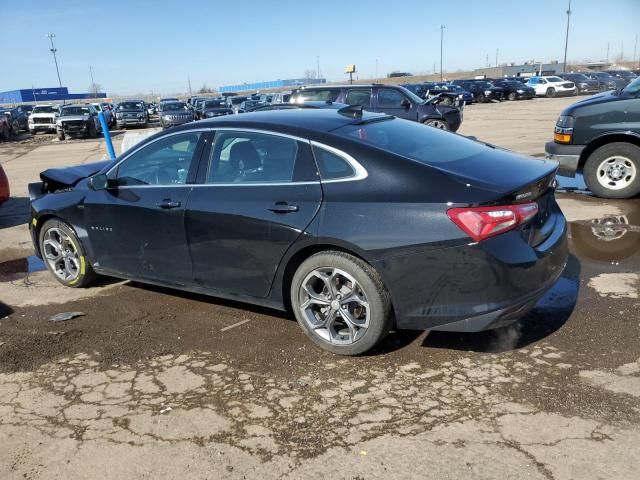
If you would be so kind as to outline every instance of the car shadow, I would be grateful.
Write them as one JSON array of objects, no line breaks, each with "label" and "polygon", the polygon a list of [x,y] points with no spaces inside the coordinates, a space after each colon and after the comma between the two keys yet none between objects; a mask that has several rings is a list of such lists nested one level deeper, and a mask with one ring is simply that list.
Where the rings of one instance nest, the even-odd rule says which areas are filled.
[{"label": "car shadow", "polygon": [[14,312],[12,308],[4,303],[0,301],[0,319],[2,319],[10,315]]},{"label": "car shadow", "polygon": [[0,229],[8,228],[27,223],[29,220],[29,197],[11,197],[0,206]]},{"label": "car shadow", "polygon": [[580,286],[580,263],[577,257],[570,255],[567,265],[562,275],[550,290],[539,300],[534,309],[518,321],[506,327],[493,330],[471,333],[431,331],[424,340],[423,347],[487,353],[499,353],[522,348],[539,341],[549,336],[560,329],[569,319],[576,305]]}]

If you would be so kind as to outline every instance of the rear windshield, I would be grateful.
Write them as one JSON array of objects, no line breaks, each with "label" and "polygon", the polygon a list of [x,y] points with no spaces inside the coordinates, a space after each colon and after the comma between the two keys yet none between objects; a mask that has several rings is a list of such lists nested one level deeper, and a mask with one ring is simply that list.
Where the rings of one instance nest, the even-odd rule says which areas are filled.
[{"label": "rear windshield", "polygon": [[426,164],[435,164],[452,162],[471,157],[480,153],[487,147],[474,141],[415,122],[396,118],[392,118],[359,125],[349,125],[335,129],[333,133],[377,147],[395,154],[401,155]]}]

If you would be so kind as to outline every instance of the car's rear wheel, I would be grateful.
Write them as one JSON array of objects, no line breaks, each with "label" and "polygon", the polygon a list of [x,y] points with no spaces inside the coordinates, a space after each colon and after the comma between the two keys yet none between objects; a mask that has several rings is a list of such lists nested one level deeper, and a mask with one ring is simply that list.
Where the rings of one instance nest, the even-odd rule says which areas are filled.
[{"label": "car's rear wheel", "polygon": [[47,267],[57,280],[64,285],[75,288],[87,286],[95,279],[96,275],[87,260],[81,244],[72,228],[60,219],[50,219],[45,222],[40,230],[39,237],[40,252]]},{"label": "car's rear wheel", "polygon": [[640,147],[629,143],[621,142],[615,142],[596,149],[588,158],[584,166],[583,173],[585,183],[595,195],[605,198],[630,198],[640,193]]},{"label": "car's rear wheel", "polygon": [[508,97],[507,95],[508,100],[512,101],[516,100],[517,96],[515,92],[509,92]]},{"label": "car's rear wheel", "polygon": [[548,88],[545,93],[546,97],[551,98],[556,96],[556,92],[555,88]]},{"label": "car's rear wheel", "polygon": [[312,255],[299,266],[292,279],[290,292],[293,311],[300,326],[307,336],[320,347],[333,353],[343,355],[359,355],[371,349],[387,335],[392,323],[390,297],[379,275],[373,267],[358,258],[343,252],[333,251],[326,251]]},{"label": "car's rear wheel", "polygon": [[476,99],[477,103],[484,103],[486,101],[486,97],[485,97],[484,93],[480,93]]},{"label": "car's rear wheel", "polygon": [[87,127],[87,134],[88,138],[96,138],[97,136],[97,131],[95,126],[93,122],[90,122]]},{"label": "car's rear wheel", "polygon": [[435,128],[441,129],[447,131],[451,130],[450,129],[446,121],[438,119],[432,119],[424,122],[425,125]]}]

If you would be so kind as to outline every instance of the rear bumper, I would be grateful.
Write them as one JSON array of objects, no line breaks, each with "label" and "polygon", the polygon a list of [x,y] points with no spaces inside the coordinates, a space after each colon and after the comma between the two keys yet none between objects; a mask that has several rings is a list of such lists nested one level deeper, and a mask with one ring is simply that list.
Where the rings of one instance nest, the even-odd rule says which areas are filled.
[{"label": "rear bumper", "polygon": [[567,262],[568,256],[566,220],[556,205],[549,221],[553,221],[553,228],[549,236],[540,244],[534,247],[526,241],[526,230],[516,230],[491,238],[479,243],[439,249],[428,252],[387,259],[376,264],[390,290],[396,316],[397,327],[401,329],[473,332],[501,327],[518,319],[534,307],[536,303],[553,285],[561,275]]},{"label": "rear bumper", "polygon": [[569,177],[574,177],[578,169],[580,158],[585,146],[583,145],[565,145],[550,141],[552,142],[547,142],[545,146],[546,158],[554,160],[559,163],[558,175]]}]

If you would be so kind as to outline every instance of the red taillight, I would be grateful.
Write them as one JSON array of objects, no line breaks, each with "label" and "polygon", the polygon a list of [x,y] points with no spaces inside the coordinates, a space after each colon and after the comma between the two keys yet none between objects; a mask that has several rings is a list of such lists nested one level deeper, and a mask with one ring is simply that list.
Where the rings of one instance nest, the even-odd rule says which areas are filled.
[{"label": "red taillight", "polygon": [[529,220],[535,216],[538,211],[538,205],[534,202],[531,203],[486,207],[452,208],[447,211],[449,218],[460,228],[475,241],[478,242],[495,235],[508,231]]}]

